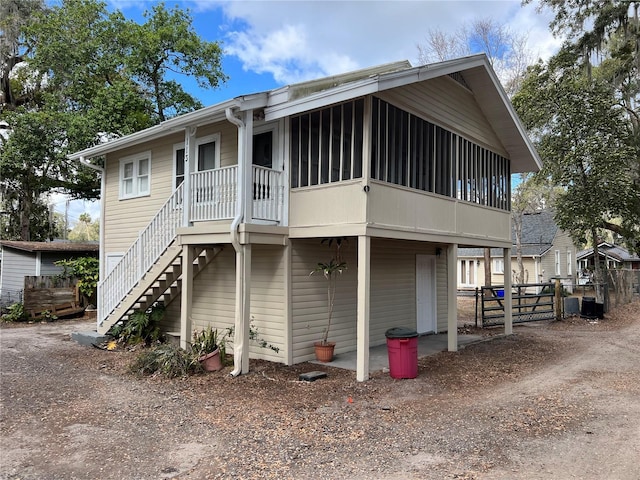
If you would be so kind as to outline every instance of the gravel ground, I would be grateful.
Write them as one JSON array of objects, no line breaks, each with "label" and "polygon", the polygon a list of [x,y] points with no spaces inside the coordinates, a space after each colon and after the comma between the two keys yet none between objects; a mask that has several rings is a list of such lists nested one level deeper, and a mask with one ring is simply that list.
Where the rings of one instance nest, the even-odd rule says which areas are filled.
[{"label": "gravel ground", "polygon": [[[0,330],[0,479],[267,479],[574,479],[638,479],[640,470],[640,302],[610,312],[604,320],[592,323],[579,318],[514,327],[514,336],[497,336],[453,354],[446,352],[419,360],[419,378],[397,381],[380,372],[364,383],[355,382],[355,372],[306,364],[289,367],[253,360],[250,374],[231,379],[228,368],[222,372],[171,380],[158,377],[138,379],[126,371],[136,351],[106,351],[77,345],[69,340],[69,332],[90,328],[88,321],[68,321],[31,325],[4,325]],[[319,369],[328,371],[328,378],[311,383],[297,381],[300,373]]]}]

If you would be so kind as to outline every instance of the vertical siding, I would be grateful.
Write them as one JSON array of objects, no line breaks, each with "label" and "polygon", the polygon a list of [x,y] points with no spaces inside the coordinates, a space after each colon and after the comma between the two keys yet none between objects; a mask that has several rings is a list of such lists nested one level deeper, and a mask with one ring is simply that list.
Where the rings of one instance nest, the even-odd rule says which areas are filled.
[{"label": "vertical siding", "polygon": [[442,246],[442,254],[436,258],[436,284],[437,318],[437,327],[438,333],[442,333],[448,331],[448,294],[457,295],[457,287],[448,285],[447,264],[447,249]]},{"label": "vertical siding", "polygon": [[451,79],[447,77],[441,77],[379,93],[379,97],[405,110],[424,118],[426,111],[427,119],[469,139],[477,141],[504,156],[508,157],[507,153],[475,100],[474,95]]}]

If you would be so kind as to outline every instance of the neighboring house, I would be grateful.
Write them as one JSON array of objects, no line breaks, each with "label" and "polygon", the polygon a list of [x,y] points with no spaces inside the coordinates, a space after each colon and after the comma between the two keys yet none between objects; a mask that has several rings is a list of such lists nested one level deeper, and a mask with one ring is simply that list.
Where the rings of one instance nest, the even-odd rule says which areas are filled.
[{"label": "neighboring house", "polygon": [[96,256],[99,251],[99,245],[95,243],[49,242],[5,241],[0,241],[0,247],[2,251],[2,262],[0,266],[0,304],[4,305],[21,301],[25,276],[56,275],[62,272],[63,268],[54,264],[60,260],[89,256]]},{"label": "neighboring house", "polygon": [[[521,244],[522,248],[522,259],[525,272],[524,284],[545,283],[559,278],[567,289],[571,290],[571,286],[576,283],[576,247],[568,234],[559,228],[555,222],[551,211],[546,210],[523,215]],[[477,248],[458,248],[458,289],[472,289],[486,285],[484,271],[484,250]],[[503,285],[505,281],[504,256],[501,249],[491,249],[491,285]],[[515,274],[519,272],[517,262],[515,230],[512,225],[511,274],[512,283],[515,281]]]},{"label": "neighboring house", "polygon": [[[322,239],[345,237],[342,254],[349,267],[339,279],[329,340],[337,342],[336,354],[357,350],[357,380],[369,378],[369,346],[384,344],[386,330],[401,325],[423,332],[448,332],[450,350],[457,349],[456,266],[458,245],[510,248],[510,174],[538,170],[541,163],[484,54],[415,68],[405,61],[240,97],[165,121],[151,128],[74,154],[69,157],[101,170],[91,159],[103,158],[101,233],[101,280],[98,305],[98,330],[103,333],[138,306],[144,308],[161,299],[168,308],[163,328],[180,336],[181,346],[187,347],[194,329],[235,327],[233,375],[248,371],[249,356],[290,364],[314,359],[313,343],[321,338],[327,312],[327,292],[323,275],[309,275],[319,262],[330,260],[332,252]],[[249,323],[280,352],[260,348],[249,341]]]},{"label": "neighboring house", "polygon": [[[605,242],[603,242],[598,245],[598,252],[600,257],[606,264],[609,269],[625,269],[640,270],[640,257],[631,253],[624,247]],[[591,281],[591,275],[595,268],[595,258],[593,247],[578,252],[577,257],[579,273],[579,283],[584,284]]]}]

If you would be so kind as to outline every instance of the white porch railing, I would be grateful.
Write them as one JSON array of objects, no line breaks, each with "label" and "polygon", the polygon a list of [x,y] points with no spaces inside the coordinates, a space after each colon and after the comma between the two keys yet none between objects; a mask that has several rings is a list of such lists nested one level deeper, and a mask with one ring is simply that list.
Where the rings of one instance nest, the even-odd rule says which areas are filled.
[{"label": "white porch railing", "polygon": [[[177,228],[181,226],[183,221],[183,185],[180,185],[174,192],[120,260],[98,285],[98,323],[101,324],[152,267],[176,237]],[[235,216],[238,190],[237,165],[220,169],[191,173],[191,194],[190,221],[200,221],[230,219]],[[285,191],[282,173],[254,165],[252,169],[253,189],[253,219],[281,222]]]},{"label": "white porch railing", "polygon": [[134,287],[159,258],[176,237],[176,229],[181,225],[182,217],[183,189],[181,184],[171,196],[115,266],[98,285],[98,324],[102,323]]}]

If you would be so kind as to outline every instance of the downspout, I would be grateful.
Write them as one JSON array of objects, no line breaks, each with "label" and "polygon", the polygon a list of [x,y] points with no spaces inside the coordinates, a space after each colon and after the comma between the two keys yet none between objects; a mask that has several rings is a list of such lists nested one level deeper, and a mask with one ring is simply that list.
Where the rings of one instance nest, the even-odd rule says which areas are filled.
[{"label": "downspout", "polygon": [[[244,172],[245,168],[244,155],[244,146],[245,124],[233,114],[233,111],[231,107],[225,109],[225,114],[228,121],[237,126],[239,132],[238,153],[238,171],[237,176],[238,182],[238,187],[236,207],[236,215],[231,223],[230,232],[231,242],[236,252],[240,257],[240,262],[236,262],[236,271],[244,261],[244,253],[240,244],[238,228],[244,216],[245,209],[244,198]],[[242,368],[242,354],[244,347],[244,335],[240,332],[240,341],[234,341],[234,370],[229,374],[235,377],[241,374]],[[236,304],[237,308],[236,315],[242,317],[244,314],[241,307],[237,306],[242,304],[239,299],[240,293],[236,287]],[[236,334],[238,334],[238,329],[236,326]]]},{"label": "downspout", "polygon": [[105,235],[104,228],[104,208],[105,188],[106,190],[104,168],[91,163],[83,156],[78,159],[81,164],[98,172],[101,174],[100,203],[99,242],[100,246],[99,255],[100,280],[104,279],[105,273],[104,242]]}]

